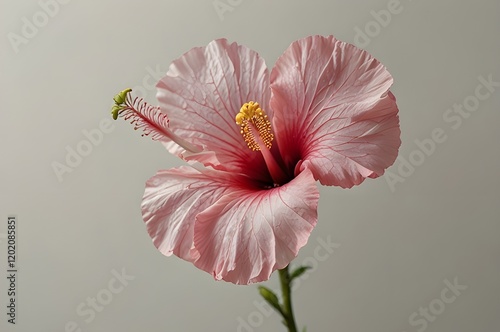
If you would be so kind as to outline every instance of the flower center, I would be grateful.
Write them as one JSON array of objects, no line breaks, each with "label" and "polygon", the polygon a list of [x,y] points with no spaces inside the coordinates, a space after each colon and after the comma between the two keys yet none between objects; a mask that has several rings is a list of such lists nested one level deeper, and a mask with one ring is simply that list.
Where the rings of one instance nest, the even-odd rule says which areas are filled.
[{"label": "flower center", "polygon": [[240,126],[241,130],[240,131],[248,147],[249,148],[254,151],[260,151],[262,144],[270,150],[274,136],[271,130],[271,124],[264,110],[261,109],[258,103],[251,101],[244,104],[235,118],[236,124]]},{"label": "flower center", "polygon": [[274,136],[271,129],[271,124],[265,112],[260,107],[258,103],[251,101],[242,105],[239,113],[235,117],[236,124],[240,126],[242,135],[249,149],[261,152],[269,172],[274,182],[274,186],[278,186],[287,182],[288,179],[284,171],[274,157],[270,150]]}]

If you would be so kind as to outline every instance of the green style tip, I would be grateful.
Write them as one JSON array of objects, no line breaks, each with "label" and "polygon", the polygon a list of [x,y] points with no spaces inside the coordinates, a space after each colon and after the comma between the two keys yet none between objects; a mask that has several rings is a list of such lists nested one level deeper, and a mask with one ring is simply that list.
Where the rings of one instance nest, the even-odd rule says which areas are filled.
[{"label": "green style tip", "polygon": [[116,95],[115,96],[113,99],[115,101],[116,105],[121,105],[124,103],[125,103],[128,92],[129,93],[133,90],[129,88],[122,91]]},{"label": "green style tip", "polygon": [[123,106],[115,105],[112,108],[111,113],[114,120],[116,120],[118,117],[120,111],[122,110],[127,106]]}]

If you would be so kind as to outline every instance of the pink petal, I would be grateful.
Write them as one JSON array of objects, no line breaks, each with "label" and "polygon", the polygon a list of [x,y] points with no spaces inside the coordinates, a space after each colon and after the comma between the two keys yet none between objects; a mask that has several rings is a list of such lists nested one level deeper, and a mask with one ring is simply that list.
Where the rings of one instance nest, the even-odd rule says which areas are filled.
[{"label": "pink petal", "polygon": [[197,259],[199,255],[193,247],[194,224],[196,215],[211,205],[226,191],[226,187],[221,186],[214,177],[207,176],[209,171],[205,174],[198,171],[191,167],[186,166],[174,169],[160,171],[146,182],[146,186],[142,204],[142,213],[149,234],[158,250],[168,257],[172,254],[191,262]]},{"label": "pink petal", "polygon": [[306,169],[293,180],[284,186],[266,190],[238,190],[225,195],[211,207],[198,215],[195,227],[194,243],[200,257],[194,264],[201,269],[213,274],[217,280],[222,279],[237,284],[245,284],[267,280],[274,270],[284,268],[297,254],[300,248],[306,244],[309,236],[317,221],[317,206],[319,195],[312,173]]},{"label": "pink petal", "polygon": [[[169,117],[171,130],[185,140],[203,149],[203,154],[190,154],[170,143],[165,145],[173,153],[182,155],[185,159],[198,161],[207,166],[212,166],[217,169],[238,171],[245,170],[250,176],[263,178],[261,170],[265,168],[262,156],[248,149],[240,133],[240,128],[235,123],[235,117],[244,103],[254,101],[267,106],[270,98],[269,79],[268,71],[264,61],[256,52],[235,43],[229,44],[224,38],[210,42],[206,47],[193,48],[172,63],[166,75],[157,84],[160,107]],[[247,167],[249,163],[253,165],[259,165],[252,168]],[[270,110],[266,110],[271,118]]]},{"label": "pink petal", "polygon": [[310,168],[316,178],[324,185],[336,185],[347,188],[360,183],[367,177],[378,177],[395,161],[400,143],[400,135],[398,111],[394,96],[388,91],[394,80],[384,66],[366,52],[351,45],[337,40],[333,37],[312,36],[294,42],[278,60],[271,74],[271,83],[272,97],[270,103],[274,113],[273,124],[280,149],[287,152],[285,162],[289,165],[303,159],[302,167]]}]

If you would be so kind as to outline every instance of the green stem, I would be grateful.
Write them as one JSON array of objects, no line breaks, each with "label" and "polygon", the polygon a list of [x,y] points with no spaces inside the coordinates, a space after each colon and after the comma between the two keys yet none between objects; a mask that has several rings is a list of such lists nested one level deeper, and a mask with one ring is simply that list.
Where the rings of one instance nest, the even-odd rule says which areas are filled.
[{"label": "green stem", "polygon": [[283,298],[283,304],[282,308],[283,312],[283,318],[284,318],[289,331],[290,332],[297,332],[297,329],[293,312],[292,304],[291,291],[291,284],[288,266],[283,269],[279,270],[278,269],[279,273],[281,286]]}]

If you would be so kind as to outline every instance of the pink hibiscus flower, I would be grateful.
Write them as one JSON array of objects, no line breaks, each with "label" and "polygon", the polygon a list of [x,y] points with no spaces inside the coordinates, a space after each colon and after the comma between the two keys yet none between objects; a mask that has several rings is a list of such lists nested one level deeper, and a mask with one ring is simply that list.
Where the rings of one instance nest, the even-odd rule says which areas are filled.
[{"label": "pink hibiscus flower", "polygon": [[389,90],[394,80],[384,66],[366,52],[332,37],[312,36],[294,42],[277,61],[270,74],[262,58],[254,51],[223,39],[213,41],[205,47],[193,48],[172,63],[166,75],[157,83],[159,107],[149,106],[125,93],[126,98],[114,107],[115,117],[119,114],[164,144],[169,151],[188,161],[190,166],[160,171],[147,181],[142,206],[142,214],[153,243],[165,256],[176,255],[213,275],[215,279],[242,285],[267,280],[273,271],[284,268],[297,256],[299,249],[305,245],[317,221],[318,190],[315,182],[348,188],[361,183],[366,177],[377,178],[395,161],[400,143],[398,109],[393,95]]}]

